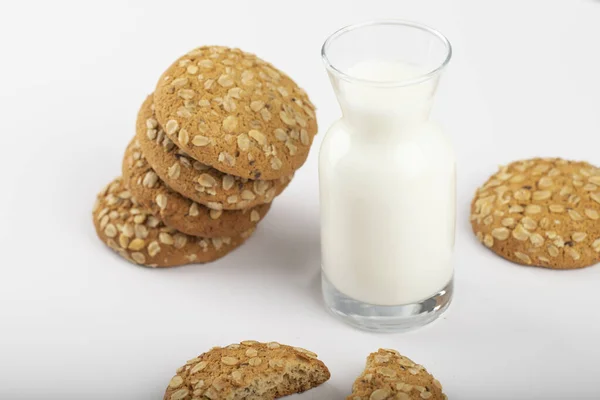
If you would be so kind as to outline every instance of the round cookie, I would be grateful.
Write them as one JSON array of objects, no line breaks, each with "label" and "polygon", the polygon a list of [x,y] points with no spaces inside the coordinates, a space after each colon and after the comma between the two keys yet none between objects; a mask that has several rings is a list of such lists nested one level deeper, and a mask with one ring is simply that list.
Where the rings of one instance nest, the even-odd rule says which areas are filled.
[{"label": "round cookie", "polygon": [[422,366],[415,363],[395,350],[387,349],[380,349],[375,353],[371,353],[367,359],[365,370],[356,380],[353,385],[353,393],[345,400],[420,400],[424,399],[437,400],[447,400],[447,396],[442,391],[442,385]]},{"label": "round cookie", "polygon": [[571,269],[585,267],[600,262],[600,169],[584,162],[576,162],[553,158],[536,159],[517,161],[503,167],[478,190],[471,204],[471,222],[473,230],[479,240],[498,255],[516,263],[558,269]]},{"label": "round cookie", "polygon": [[205,46],[194,50],[176,60],[164,73],[157,84],[154,96],[157,119],[173,142],[197,160],[226,173],[251,179],[264,179],[271,180],[290,175],[304,163],[317,130],[315,110],[306,93],[286,75],[268,63],[253,55],[240,50],[214,46]]},{"label": "round cookie", "polygon": [[283,191],[294,175],[285,176],[275,180],[251,180],[227,174],[194,160],[186,153],[175,145],[166,135],[153,116],[152,96],[148,96],[139,111],[136,127],[136,136],[147,160],[157,174],[170,188],[186,197],[215,210],[238,210],[252,207],[270,202]]},{"label": "round cookie", "polygon": [[140,149],[138,141],[134,139],[130,143],[126,151],[122,165],[123,178],[125,185],[143,208],[148,209],[168,226],[188,235],[205,237],[234,236],[242,232],[255,227],[260,220],[265,216],[270,208],[271,203],[260,205],[253,208],[236,211],[222,210],[212,210],[184,197],[168,188],[158,177],[146,160]]},{"label": "round cookie", "polygon": [[217,237],[208,239],[186,235],[166,226],[148,210],[143,209],[124,186],[121,178],[117,178],[99,193],[93,209],[93,219],[98,237],[112,249],[130,262],[151,267],[169,267],[194,263],[203,263],[216,260],[224,256],[243,243],[252,234],[253,228],[234,237]]},{"label": "round cookie", "polygon": [[254,341],[243,341],[238,344],[233,344],[223,348],[215,347],[191,360],[177,370],[177,374],[171,378],[164,396],[164,400],[219,399],[241,400],[243,399],[270,400],[306,391],[323,383],[330,378],[330,372],[322,361],[318,360],[316,354],[304,349],[280,344],[276,342],[262,343]]}]

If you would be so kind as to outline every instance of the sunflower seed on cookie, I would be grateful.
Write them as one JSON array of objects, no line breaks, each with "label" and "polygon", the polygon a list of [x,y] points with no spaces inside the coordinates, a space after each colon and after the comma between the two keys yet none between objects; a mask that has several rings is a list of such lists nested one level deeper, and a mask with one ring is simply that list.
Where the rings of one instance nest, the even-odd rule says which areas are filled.
[{"label": "sunflower seed on cookie", "polygon": [[557,158],[535,158],[514,162],[499,169],[476,193],[471,205],[471,224],[476,237],[487,247],[502,257],[519,264],[559,269],[574,269],[592,265],[600,261],[600,248],[594,244],[600,243],[600,188],[597,184],[600,180],[600,169],[585,162],[570,161]]},{"label": "sunflower seed on cookie", "polygon": [[254,341],[244,341],[224,347],[216,347],[188,361],[184,366],[180,367],[167,385],[164,400],[218,399],[241,400],[245,399],[270,400],[306,391],[323,383],[331,377],[326,366],[310,351],[273,342],[261,343]]},{"label": "sunflower seed on cookie", "polygon": [[108,246],[122,257],[133,263],[151,267],[168,267],[196,263],[203,263],[217,260],[241,245],[252,233],[253,228],[234,236],[229,236],[206,238],[187,235],[166,226],[147,209],[143,208],[125,186],[121,178],[117,178],[98,194],[93,210],[93,219],[98,237]]},{"label": "sunflower seed on cookie", "polygon": [[215,46],[205,46],[193,50],[175,61],[161,76],[155,90],[156,118],[161,125],[165,127],[169,138],[193,158],[226,173],[251,179],[266,179],[271,180],[290,175],[304,163],[317,130],[315,110],[307,95],[290,77],[256,56],[237,49]]},{"label": "sunflower seed on cookie", "polygon": [[[292,179],[293,175],[287,175],[275,180],[252,180],[224,173],[205,164],[198,162],[176,146],[161,127],[154,117],[152,95],[150,95],[139,110],[136,127],[136,137],[147,161],[162,181],[170,188],[183,196],[214,210],[240,210],[271,202],[278,195],[282,192]],[[157,128],[148,129],[148,125],[153,125]]]}]

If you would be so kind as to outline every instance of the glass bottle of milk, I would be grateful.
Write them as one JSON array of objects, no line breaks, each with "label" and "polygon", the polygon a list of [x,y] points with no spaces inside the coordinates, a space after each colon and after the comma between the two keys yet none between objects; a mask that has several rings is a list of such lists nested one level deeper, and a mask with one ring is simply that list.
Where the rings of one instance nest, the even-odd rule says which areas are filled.
[{"label": "glass bottle of milk", "polygon": [[322,56],[343,114],[342,118],[333,124],[324,137],[319,156],[319,170],[321,213],[322,281],[325,303],[333,313],[354,326],[373,331],[404,331],[429,323],[441,315],[451,303],[456,209],[456,174],[454,152],[450,141],[429,117],[439,78],[451,57],[451,44],[441,33],[423,25],[402,21],[376,21],[346,27],[331,35],[323,45]]}]

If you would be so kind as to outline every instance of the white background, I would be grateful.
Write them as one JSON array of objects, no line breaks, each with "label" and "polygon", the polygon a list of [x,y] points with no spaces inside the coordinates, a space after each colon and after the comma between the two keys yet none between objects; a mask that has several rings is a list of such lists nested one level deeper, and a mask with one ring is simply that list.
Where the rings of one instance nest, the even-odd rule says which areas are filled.
[{"label": "white background", "polygon": [[[395,348],[426,366],[442,382],[450,399],[599,399],[600,344],[600,267],[564,272],[518,267],[491,254],[473,238],[468,222],[469,203],[474,191],[502,162],[542,155],[581,159],[600,165],[600,0],[407,1],[199,1],[129,2],[1,1],[0,6],[0,113],[3,131],[0,146],[0,399],[32,399],[141,400],[160,399],[176,367],[209,348],[246,339],[275,340],[317,351],[333,373],[330,382],[297,398],[344,400],[368,353],[380,347]],[[378,335],[355,330],[328,316],[322,305],[319,283],[319,219],[317,165],[318,146],[326,129],[340,114],[319,56],[320,46],[328,34],[346,24],[382,17],[416,20],[438,28],[450,38],[456,50],[439,95],[435,113],[455,142],[459,163],[459,219],[456,250],[456,299],[447,314],[435,324],[409,334]],[[217,263],[166,270],[155,270],[132,266],[111,253],[95,236],[90,214],[96,193],[119,172],[122,154],[133,133],[136,111],[164,69],[181,54],[204,43],[238,46],[276,64],[306,89],[319,110],[320,134],[308,161],[247,245]]]}]

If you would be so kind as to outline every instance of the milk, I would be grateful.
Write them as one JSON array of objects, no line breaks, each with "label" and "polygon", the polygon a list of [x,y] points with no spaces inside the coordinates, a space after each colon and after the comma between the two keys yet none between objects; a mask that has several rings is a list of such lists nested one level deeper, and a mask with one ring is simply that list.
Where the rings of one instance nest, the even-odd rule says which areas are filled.
[{"label": "milk", "polygon": [[[370,81],[338,79],[333,81],[344,116],[329,129],[322,144],[319,161],[322,247],[322,270],[325,277],[339,292],[352,299],[373,305],[390,306],[413,304],[429,298],[444,288],[452,280],[456,210],[455,197],[456,177],[454,153],[450,142],[443,134],[439,126],[428,120],[437,84],[437,77],[423,77],[426,72],[406,62],[361,61],[344,72],[351,77]],[[409,82],[405,86],[392,85],[387,82]]]}]

